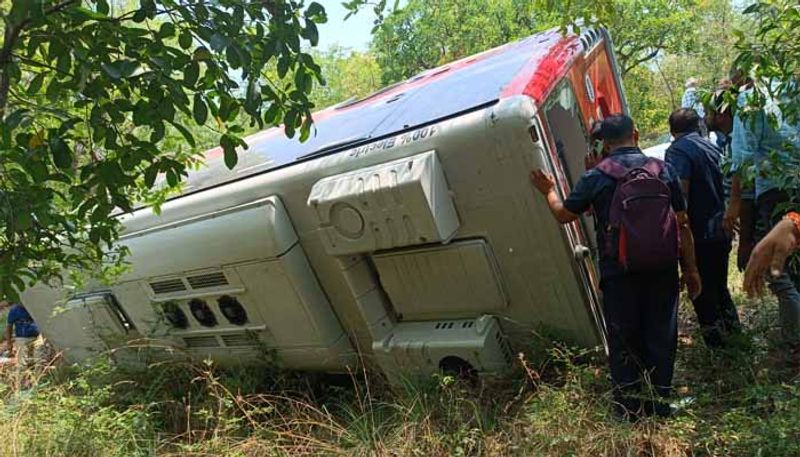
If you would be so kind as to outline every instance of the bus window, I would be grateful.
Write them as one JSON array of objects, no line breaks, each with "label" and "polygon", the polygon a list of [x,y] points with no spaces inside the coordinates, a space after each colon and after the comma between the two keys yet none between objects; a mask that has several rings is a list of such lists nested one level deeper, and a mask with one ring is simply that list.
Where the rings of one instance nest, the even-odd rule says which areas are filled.
[{"label": "bus window", "polygon": [[[583,118],[578,102],[569,80],[564,79],[554,90],[546,102],[544,108],[545,117],[556,149],[556,152],[572,189],[585,171],[586,165],[585,160],[591,148],[588,135],[584,127]],[[596,248],[594,218],[585,216],[581,220],[586,239],[582,241],[593,250]]]},{"label": "bus window", "polygon": [[569,182],[573,187],[585,170],[585,158],[589,150],[589,144],[576,97],[569,81],[565,80],[555,88],[545,104],[545,115],[556,149],[557,154],[565,170]]}]

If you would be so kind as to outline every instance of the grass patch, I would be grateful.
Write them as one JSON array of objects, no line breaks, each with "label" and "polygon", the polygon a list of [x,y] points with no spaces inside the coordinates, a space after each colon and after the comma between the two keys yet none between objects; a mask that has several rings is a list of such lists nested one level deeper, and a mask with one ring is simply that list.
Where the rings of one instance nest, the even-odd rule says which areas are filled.
[{"label": "grass patch", "polygon": [[42,375],[30,390],[15,388],[9,373],[0,374],[7,380],[0,388],[0,454],[33,456],[143,456],[158,455],[289,456],[300,455],[471,456],[475,455],[566,456],[800,456],[800,377],[797,361],[775,339],[776,305],[771,299],[750,301],[734,288],[735,296],[747,328],[738,345],[724,353],[708,352],[697,337],[690,308],[683,304],[680,343],[675,384],[680,397],[689,401],[677,416],[665,421],[649,420],[633,425],[615,421],[609,413],[610,385],[604,361],[597,353],[555,345],[535,361],[520,357],[518,374],[510,379],[483,379],[475,386],[442,375],[391,390],[377,377],[357,372],[348,377],[303,376],[246,369],[225,372],[208,365],[163,364],[151,367],[146,375],[130,373],[101,362],[91,368],[59,370]]}]

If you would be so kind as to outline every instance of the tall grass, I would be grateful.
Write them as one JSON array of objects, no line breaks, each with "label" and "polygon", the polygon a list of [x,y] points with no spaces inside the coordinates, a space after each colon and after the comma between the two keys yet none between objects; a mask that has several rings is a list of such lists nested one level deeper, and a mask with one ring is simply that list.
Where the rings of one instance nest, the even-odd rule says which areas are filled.
[{"label": "tall grass", "polygon": [[17,456],[293,456],[297,455],[398,456],[471,456],[475,455],[580,456],[800,456],[800,380],[797,359],[774,339],[775,305],[770,301],[749,301],[736,294],[746,319],[746,331],[737,346],[723,353],[711,353],[696,339],[689,309],[684,309],[675,387],[686,405],[669,420],[645,420],[637,424],[619,423],[610,414],[610,386],[604,362],[598,353],[551,344],[546,357],[519,357],[517,374],[509,379],[484,379],[472,384],[444,376],[408,383],[391,390],[381,378],[359,371],[343,377],[303,376],[252,369],[221,371],[208,364],[193,365],[177,363],[154,365],[144,374],[127,372],[100,361],[90,368],[57,369],[40,374],[31,388],[14,387],[10,373],[0,373],[5,381],[0,389],[0,454]]}]

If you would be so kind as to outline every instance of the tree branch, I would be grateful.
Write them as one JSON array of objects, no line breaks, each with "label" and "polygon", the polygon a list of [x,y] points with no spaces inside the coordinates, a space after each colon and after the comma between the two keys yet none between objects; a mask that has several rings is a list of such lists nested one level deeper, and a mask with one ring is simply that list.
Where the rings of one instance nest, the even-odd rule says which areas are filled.
[{"label": "tree branch", "polygon": [[661,48],[657,48],[645,56],[639,59],[635,59],[633,63],[624,67],[623,68],[623,76],[627,74],[631,70],[643,63],[653,59],[661,52]]},{"label": "tree branch", "polygon": [[[8,72],[8,67],[12,61],[12,52],[22,31],[31,23],[32,19],[28,18],[17,25],[11,24],[6,24],[3,46],[0,50],[0,120],[4,119],[10,85],[10,76]],[[70,6],[79,2],[79,0],[66,0],[45,10],[45,15],[56,13]]]}]

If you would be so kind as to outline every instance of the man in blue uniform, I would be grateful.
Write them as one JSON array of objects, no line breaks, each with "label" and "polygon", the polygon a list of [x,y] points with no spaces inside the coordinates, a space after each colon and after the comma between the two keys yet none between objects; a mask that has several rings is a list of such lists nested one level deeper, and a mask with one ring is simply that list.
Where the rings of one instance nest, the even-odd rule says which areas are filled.
[{"label": "man in blue uniform", "polygon": [[[592,207],[598,222],[597,241],[600,251],[599,267],[609,350],[609,363],[615,398],[615,414],[626,419],[636,419],[641,413],[665,416],[670,414],[669,405],[662,401],[642,400],[642,390],[647,385],[652,386],[657,397],[664,398],[670,395],[677,341],[677,307],[680,284],[676,265],[663,271],[631,273],[625,270],[612,252],[607,252],[606,233],[610,225],[610,210],[618,181],[595,168],[586,172],[573,188],[568,198],[563,202],[556,191],[554,178],[539,170],[534,170],[531,175],[532,183],[545,197],[555,219],[564,225],[573,221]],[[614,115],[603,120],[601,132],[607,157],[627,169],[642,167],[650,160],[638,147],[638,133],[631,118],[624,115]],[[695,297],[700,291],[700,279],[695,264],[691,233],[685,211],[685,204],[678,179],[668,164],[658,178],[669,186],[671,203],[681,229],[681,264],[690,294]]]},{"label": "man in blue uniform", "polygon": [[723,219],[725,211],[725,200],[722,172],[720,166],[722,151],[708,139],[700,135],[700,117],[694,109],[681,108],[673,112],[669,118],[671,134],[675,139],[666,152],[665,159],[678,174],[687,201],[689,222],[693,233],[697,265],[702,281],[702,292],[693,302],[694,307],[705,343],[710,349],[723,346],[726,334],[739,329],[739,319],[728,288],[728,271],[729,257],[732,246],[731,240],[723,227]]},{"label": "man in blue uniform", "polygon": [[10,309],[8,314],[5,338],[10,353],[15,343],[17,347],[17,368],[23,369],[36,364],[39,360],[39,354],[42,348],[42,342],[39,338],[39,330],[37,325],[23,305],[19,304],[13,304]]}]

